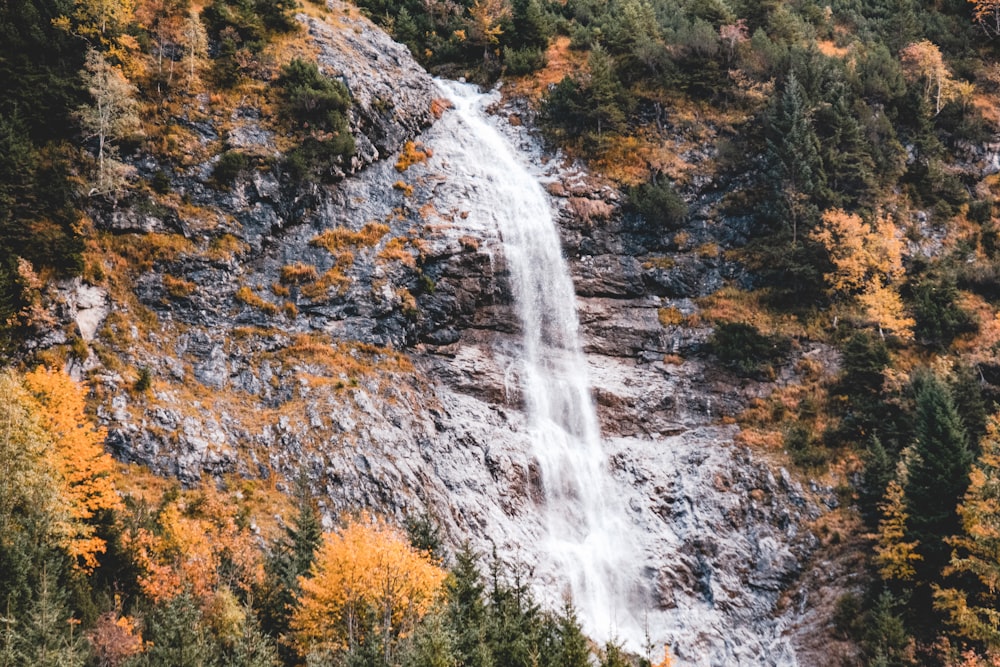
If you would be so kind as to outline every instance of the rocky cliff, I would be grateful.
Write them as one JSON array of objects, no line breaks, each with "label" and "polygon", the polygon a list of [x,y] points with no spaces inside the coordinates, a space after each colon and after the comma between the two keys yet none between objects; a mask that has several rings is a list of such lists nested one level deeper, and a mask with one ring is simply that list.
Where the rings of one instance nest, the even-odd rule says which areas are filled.
[{"label": "rocky cliff", "polygon": [[[427,510],[440,522],[451,544],[470,538],[477,547],[534,567],[545,600],[558,600],[561,583],[539,552],[539,469],[531,457],[517,381],[511,374],[520,341],[499,237],[471,214],[479,186],[451,172],[445,147],[455,139],[442,93],[403,49],[349,8],[334,5],[335,20],[301,17],[323,71],[344,81],[354,101],[351,122],[358,154],[335,186],[290,183],[276,168],[244,172],[225,190],[211,183],[212,169],[225,149],[277,152],[276,139],[253,104],[237,107],[225,123],[179,116],[210,157],[168,177],[176,202],[138,198],[93,214],[124,262],[111,267],[108,292],[81,284],[66,288],[56,300],[92,354],[76,368],[96,381],[99,413],[115,455],[191,483],[238,474],[274,480],[279,489],[303,472],[328,517],[365,507],[396,517]],[[530,130],[530,110],[517,101],[496,105],[497,122],[548,187],[573,271],[588,362],[612,473],[629,518],[643,536],[634,556],[645,568],[634,597],[654,643],[669,643],[681,665],[824,665],[809,648],[829,630],[824,605],[851,581],[834,582],[842,565],[813,563],[825,538],[816,528],[837,499],[831,488],[802,482],[735,440],[731,417],[767,387],[722,374],[701,351],[710,329],[697,323],[695,298],[712,292],[738,272],[720,256],[695,249],[740,233],[739,220],[716,221],[713,205],[724,183],[694,180],[686,193],[696,211],[683,247],[621,208],[621,195],[579,166],[545,151]],[[152,156],[134,157],[140,175],[151,179],[163,170]],[[617,629],[638,650],[642,629]],[[780,372],[779,381],[795,380],[794,360]],[[56,330],[41,345],[66,339]],[[685,320],[664,320],[663,312],[680,313]]]}]

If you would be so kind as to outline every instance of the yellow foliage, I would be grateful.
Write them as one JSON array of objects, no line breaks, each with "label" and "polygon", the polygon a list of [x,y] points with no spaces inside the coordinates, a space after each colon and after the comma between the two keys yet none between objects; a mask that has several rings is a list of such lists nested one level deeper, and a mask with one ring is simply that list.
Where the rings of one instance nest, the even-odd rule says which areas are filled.
[{"label": "yellow foliage", "polygon": [[658,308],[658,319],[661,326],[666,327],[679,325],[684,322],[684,315],[676,308],[672,307]]},{"label": "yellow foliage", "polygon": [[324,248],[332,254],[337,254],[340,250],[350,247],[370,247],[376,245],[389,231],[389,227],[383,223],[372,222],[367,224],[360,230],[356,232],[345,228],[335,228],[325,230],[310,241],[311,245]]},{"label": "yellow foliage", "polygon": [[395,164],[395,169],[401,173],[405,171],[411,166],[424,162],[433,155],[432,150],[424,148],[420,142],[407,141],[404,146]]},{"label": "yellow foliage", "polygon": [[837,209],[825,211],[820,224],[810,235],[826,249],[834,270],[824,276],[832,292],[855,298],[867,317],[880,331],[889,330],[904,338],[910,337],[914,321],[905,315],[903,304],[898,293],[891,285],[901,279],[905,272],[902,261],[903,243],[890,219],[881,216],[870,223],[864,222],[860,216]]},{"label": "yellow foliage", "polygon": [[414,549],[400,531],[381,520],[363,520],[349,522],[339,533],[326,534],[308,577],[300,577],[301,592],[299,603],[291,622],[295,647],[303,656],[315,650],[343,651],[350,645],[364,640],[367,632],[376,627],[385,638],[406,636],[438,599],[446,574],[429,556]]},{"label": "yellow foliage", "polygon": [[879,506],[882,516],[879,523],[874,560],[883,579],[905,581],[914,577],[915,571],[912,563],[922,558],[916,552],[917,542],[904,541],[906,534],[906,521],[908,514],[905,509],[905,496],[903,487],[900,481],[894,479],[888,485],[884,500]]},{"label": "yellow foliage", "polygon": [[106,545],[103,539],[96,536],[94,526],[87,523],[98,512],[120,508],[121,504],[114,485],[114,461],[102,448],[106,433],[101,429],[95,428],[85,414],[84,389],[63,372],[40,368],[25,374],[25,384],[37,402],[40,424],[51,435],[52,445],[48,452],[48,460],[58,476],[62,499],[68,512],[69,521],[60,527],[65,548],[84,570],[89,570],[97,565],[96,555],[105,551]]}]

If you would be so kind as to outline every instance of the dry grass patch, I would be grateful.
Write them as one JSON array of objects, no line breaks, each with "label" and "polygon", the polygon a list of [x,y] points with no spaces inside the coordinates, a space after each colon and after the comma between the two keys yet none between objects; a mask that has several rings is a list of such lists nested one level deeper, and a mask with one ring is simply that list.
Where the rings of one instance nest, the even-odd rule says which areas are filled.
[{"label": "dry grass patch", "polygon": [[318,273],[315,266],[299,262],[293,264],[282,266],[280,274],[280,281],[284,284],[301,284],[306,282],[315,281],[318,277]]},{"label": "dry grass patch", "polygon": [[168,274],[164,274],[162,278],[163,285],[167,293],[171,296],[177,298],[181,298],[189,296],[195,292],[197,288],[196,284],[185,279],[172,276]]},{"label": "dry grass patch", "polygon": [[398,261],[411,268],[416,268],[416,259],[412,253],[407,247],[408,239],[401,237],[396,237],[391,239],[379,253],[378,258],[384,261]]},{"label": "dry grass patch", "polygon": [[208,259],[219,262],[229,262],[248,251],[250,246],[233,235],[228,233],[212,239],[205,254]]},{"label": "dry grass patch", "polygon": [[276,315],[279,311],[278,306],[270,302],[265,300],[257,294],[249,287],[244,285],[239,288],[234,295],[235,299],[247,305],[261,310],[270,315]]},{"label": "dry grass patch", "polygon": [[341,227],[325,230],[309,241],[311,245],[324,248],[333,255],[346,248],[357,247],[374,247],[389,231],[389,227],[383,223],[371,222],[358,231],[354,231]]}]

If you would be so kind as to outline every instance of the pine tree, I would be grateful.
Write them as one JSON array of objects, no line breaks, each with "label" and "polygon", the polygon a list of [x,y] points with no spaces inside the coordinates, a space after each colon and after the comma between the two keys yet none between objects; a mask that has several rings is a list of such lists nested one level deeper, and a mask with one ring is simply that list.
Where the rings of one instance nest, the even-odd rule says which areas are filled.
[{"label": "pine tree", "polygon": [[563,667],[590,667],[590,653],[587,640],[578,621],[576,610],[571,600],[567,599],[564,603],[563,608],[556,617],[555,632],[555,661],[551,664]]},{"label": "pine tree", "polygon": [[528,587],[523,566],[519,564],[514,567],[512,580],[508,582],[503,566],[495,553],[490,573],[491,585],[489,595],[487,633],[488,641],[496,665],[507,667],[533,667],[538,659],[538,637],[541,626],[541,616],[539,608],[533,598]]},{"label": "pine tree", "polygon": [[433,611],[424,618],[414,633],[402,658],[402,667],[455,667],[468,664],[457,660],[453,647],[453,636],[444,613],[440,611]]},{"label": "pine tree", "polygon": [[963,500],[957,511],[962,521],[962,532],[947,541],[954,547],[949,564],[945,571],[946,575],[971,575],[974,579],[958,577],[952,581],[969,584],[961,587],[935,588],[935,606],[947,614],[949,624],[960,637],[985,644],[990,650],[1000,650],[1000,519],[1000,414],[990,417],[981,446],[981,452],[970,474],[970,483]]},{"label": "pine tree", "polygon": [[956,508],[968,485],[968,476],[972,458],[965,430],[946,386],[932,374],[923,374],[915,379],[916,399],[914,460],[911,465],[905,491],[907,502],[909,539],[919,542],[918,552],[924,560],[917,568],[921,580],[929,581],[936,577],[948,560],[950,549],[944,540],[960,531],[960,523]]},{"label": "pine tree", "polygon": [[478,557],[467,541],[455,556],[456,562],[445,584],[447,596],[447,615],[448,625],[454,636],[454,650],[459,663],[467,667],[490,667],[494,664],[487,642],[487,610],[483,599],[484,587],[478,563]]},{"label": "pine tree", "polygon": [[[265,566],[267,571],[267,589],[264,593],[261,605],[262,626],[270,633],[279,637],[287,633],[291,616],[297,603],[296,598],[300,591],[299,578],[307,574],[314,561],[316,550],[322,541],[322,526],[319,515],[310,497],[304,482],[299,482],[296,517],[285,528],[285,534],[273,547]],[[282,653],[291,650],[283,645]]]},{"label": "pine tree", "polygon": [[89,656],[89,646],[84,636],[77,628],[78,620],[72,618],[66,608],[63,592],[59,590],[56,580],[43,567],[36,595],[21,624],[17,634],[25,664],[52,667],[84,667]]},{"label": "pine tree", "polygon": [[987,411],[980,380],[977,370],[971,365],[964,363],[956,363],[952,376],[949,382],[949,388],[957,410],[968,435],[970,448],[974,451],[978,451],[980,440],[986,432]]},{"label": "pine tree", "polygon": [[138,661],[141,667],[205,667],[214,661],[218,653],[218,649],[207,634],[205,626],[202,622],[202,616],[195,599],[189,592],[185,591],[155,606],[147,615],[144,635],[148,643],[148,648],[140,657]]},{"label": "pine tree", "polygon": [[825,189],[825,176],[819,154],[819,142],[810,117],[809,102],[793,71],[788,77],[781,95],[777,97],[766,118],[767,134],[767,156],[771,180],[778,189],[776,193],[790,224],[791,241],[794,246],[798,242],[799,226],[810,216],[809,212],[817,207],[813,199]]},{"label": "pine tree", "polygon": [[589,114],[591,123],[596,127],[598,138],[606,130],[614,131],[625,121],[624,107],[624,91],[615,73],[613,57],[602,47],[596,44],[588,58],[588,64],[590,75],[586,90],[589,103]]}]

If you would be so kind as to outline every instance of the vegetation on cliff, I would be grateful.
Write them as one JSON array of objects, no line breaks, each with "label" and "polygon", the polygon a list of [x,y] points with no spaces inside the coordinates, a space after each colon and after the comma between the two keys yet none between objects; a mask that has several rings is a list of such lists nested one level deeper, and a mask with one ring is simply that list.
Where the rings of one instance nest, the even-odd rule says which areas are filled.
[{"label": "vegetation on cliff", "polygon": [[[688,250],[692,215],[711,238],[693,246],[693,255],[731,266],[732,285],[700,302],[697,317],[661,308],[664,328],[710,324],[713,331],[702,351],[735,377],[767,384],[794,362],[794,381],[756,400],[741,417],[743,442],[769,449],[815,474],[832,470],[857,517],[848,531],[860,549],[873,545],[867,590],[841,600],[838,629],[858,642],[867,665],[984,664],[1000,655],[1000,613],[996,596],[996,403],[1000,396],[998,305],[1000,286],[995,139],[1000,82],[997,2],[950,0],[928,8],[908,0],[765,3],[713,0],[437,0],[362,0],[357,4],[389,30],[432,70],[486,81],[503,76],[534,102],[547,138],[616,181],[628,196],[621,213],[679,253]],[[527,595],[523,573],[496,573],[484,588],[475,554],[458,553],[448,579],[432,542],[412,546],[380,521],[354,520],[324,538],[307,502],[286,527],[257,526],[254,485],[182,491],[114,464],[98,450],[102,432],[89,426],[78,389],[57,373],[36,371],[0,377],[5,475],[0,492],[0,551],[4,619],[0,663],[61,660],[69,664],[327,664],[585,664],[587,654],[570,606],[557,614],[541,613]],[[131,297],[132,280],[158,262],[195,254],[222,264],[250,250],[231,233],[115,235],[95,229],[91,214],[168,208],[199,232],[217,218],[171,187],[176,173],[218,155],[205,182],[222,193],[246,175],[271,172],[282,186],[341,179],[359,148],[349,123],[353,101],[345,85],[311,63],[292,13],[324,14],[325,7],[277,0],[32,0],[0,6],[0,345],[6,355],[53,322],[41,294],[54,279],[77,276],[117,289],[137,320],[155,318]],[[380,220],[359,231],[325,230],[312,241],[331,255],[328,268],[290,261],[275,284],[234,288],[233,302],[272,317],[297,318],[293,290],[317,305],[343,289],[355,255],[381,245],[377,256],[418,269],[419,241],[394,237]],[[338,551],[350,537],[399,559],[378,566],[420,573],[411,589],[330,599]],[[195,141],[202,120],[236,123],[238,101],[253,97],[277,150]],[[827,375],[798,353],[813,342],[838,350],[841,367]],[[308,381],[349,384],[365,372],[355,355],[337,348],[352,377],[316,373]],[[184,277],[162,278],[167,298],[188,300],[198,287]],[[89,354],[74,331],[64,351],[40,353],[51,362]],[[153,384],[148,369],[121,369],[141,395]],[[411,143],[396,166],[401,173],[425,156]],[[139,177],[135,156],[154,156],[157,173]],[[395,294],[410,318],[419,316],[413,293]],[[669,272],[671,259],[661,252],[643,261]],[[601,652],[603,664],[621,664],[616,646]],[[108,330],[123,331],[132,323],[112,320]]]}]

